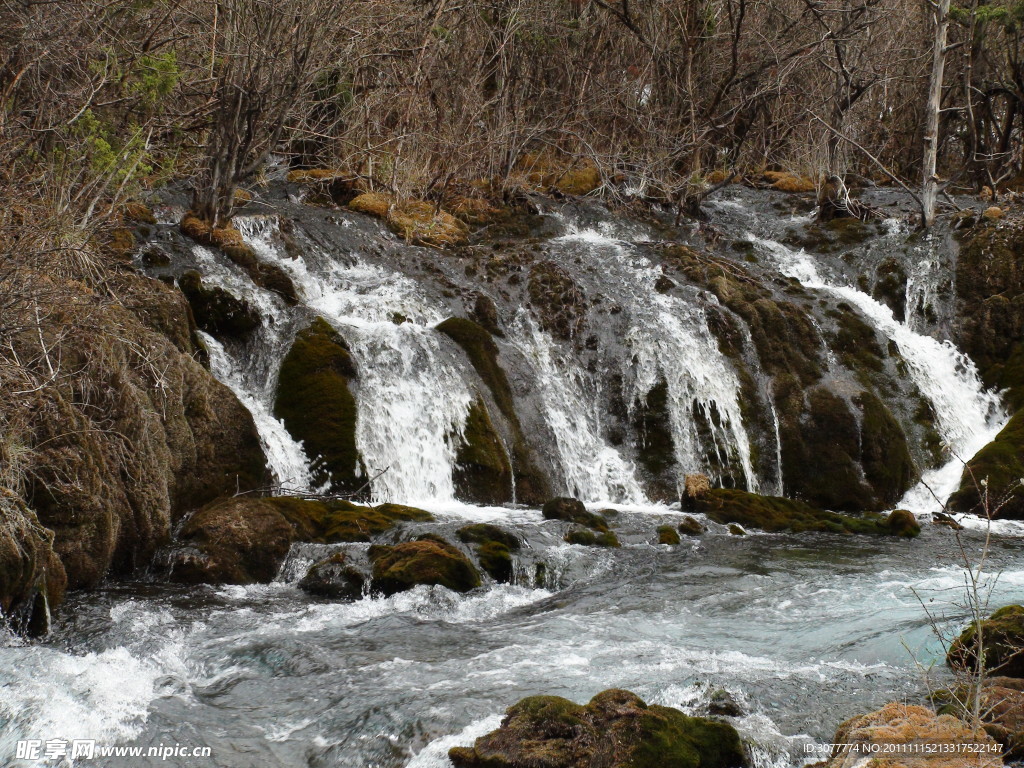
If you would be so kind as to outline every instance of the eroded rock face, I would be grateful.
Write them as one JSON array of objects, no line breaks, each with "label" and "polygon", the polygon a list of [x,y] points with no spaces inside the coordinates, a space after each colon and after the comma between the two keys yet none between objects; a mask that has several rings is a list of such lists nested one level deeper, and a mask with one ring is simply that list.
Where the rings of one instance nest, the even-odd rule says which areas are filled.
[{"label": "eroded rock face", "polygon": [[[862,763],[865,758],[875,758],[872,762],[885,760],[885,766],[911,768],[995,768],[1003,764],[998,745],[982,728],[973,729],[962,721],[950,715],[938,715],[928,708],[891,701],[878,711],[852,718],[839,726],[833,742],[854,745],[846,751],[833,755],[827,763],[827,768],[851,768]],[[953,745],[953,752],[946,754],[914,753],[908,746],[901,752],[899,746],[914,744]],[[956,745],[975,745],[976,752],[956,751]],[[886,745],[894,745],[889,753],[872,752],[872,746],[883,750]]]},{"label": "eroded rock face", "polygon": [[498,729],[477,739],[473,747],[455,747],[448,754],[456,768],[520,768],[524,766],[543,768],[698,768],[734,768],[749,765],[736,730],[724,723],[688,716],[676,709],[647,704],[632,692],[614,689],[597,694],[586,706],[556,696],[537,696],[524,699],[510,708]]}]

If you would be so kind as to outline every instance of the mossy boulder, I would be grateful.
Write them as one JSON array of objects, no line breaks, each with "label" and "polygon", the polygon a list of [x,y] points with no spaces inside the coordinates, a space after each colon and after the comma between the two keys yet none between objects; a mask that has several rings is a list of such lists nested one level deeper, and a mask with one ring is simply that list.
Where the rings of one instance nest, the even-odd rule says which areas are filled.
[{"label": "mossy boulder", "polygon": [[[1024,606],[1010,605],[999,609],[981,623],[980,641],[983,664],[986,671],[1007,677],[1024,678]],[[979,636],[977,624],[971,624],[951,643],[947,657],[947,664],[955,669],[971,671],[976,667],[979,650]]]},{"label": "mossy boulder", "polygon": [[770,532],[790,531],[799,533],[810,531],[904,536],[916,535],[903,516],[886,517],[876,514],[857,516],[843,515],[815,508],[801,501],[779,497],[763,496],[733,489],[711,489],[695,500],[696,507],[713,521],[723,524],[736,524],[749,528],[756,528]]},{"label": "mossy boulder", "polygon": [[361,597],[366,579],[363,573],[357,568],[349,564],[344,553],[337,552],[313,564],[299,583],[299,588],[312,595],[334,599],[357,599]]},{"label": "mossy boulder", "polygon": [[569,340],[576,338],[586,329],[586,296],[573,280],[570,274],[554,262],[544,261],[534,265],[530,270],[527,285],[530,302],[535,311],[542,328],[558,339]]},{"label": "mossy boulder", "polygon": [[369,554],[372,565],[372,589],[385,595],[390,595],[411,589],[418,585],[439,585],[457,592],[465,592],[480,586],[480,577],[476,568],[461,550],[437,537],[426,536],[414,541],[401,543],[393,546],[374,546],[370,548]]},{"label": "mossy boulder", "polygon": [[661,525],[656,530],[659,544],[674,546],[681,543],[679,532],[676,528],[671,525]]},{"label": "mossy boulder", "polygon": [[506,373],[498,362],[499,350],[490,333],[477,323],[465,318],[449,318],[438,325],[437,330],[450,338],[464,351],[477,374],[488,388],[500,413],[504,418],[511,432],[512,442],[510,458],[514,472],[516,498],[520,503],[539,504],[548,496],[549,481],[535,466],[532,451],[526,439],[517,413],[511,388]]},{"label": "mossy boulder", "polygon": [[484,403],[479,399],[470,404],[460,446],[457,452],[453,478],[457,497],[464,500],[482,504],[501,505],[512,501],[514,492],[512,470],[505,448],[492,423]]},{"label": "mossy boulder", "polygon": [[728,724],[686,715],[673,708],[647,704],[632,692],[613,689],[599,693],[585,707],[558,696],[537,696],[526,698],[508,709],[498,729],[477,739],[472,747],[453,747],[448,755],[456,768],[522,768],[526,766],[553,768],[737,768],[749,763],[737,732]]},{"label": "mossy boulder", "polygon": [[231,583],[244,584],[270,581],[275,577],[286,557],[292,543],[300,541],[327,543],[367,541],[403,522],[425,522],[433,519],[429,513],[415,508],[389,504],[372,507],[358,505],[344,500],[332,501],[308,500],[296,497],[259,498],[255,497],[236,497],[208,504],[188,519],[178,534],[176,542],[162,554],[160,562],[171,580],[186,583]]},{"label": "mossy boulder", "polygon": [[260,327],[260,315],[246,300],[235,296],[220,286],[207,286],[203,284],[202,277],[197,271],[188,270],[177,279],[178,286],[188,301],[198,328],[220,339],[228,338],[244,340],[255,330]]},{"label": "mossy boulder", "polygon": [[319,317],[309,327],[298,334],[281,365],[274,407],[275,417],[282,419],[291,436],[303,442],[305,451],[311,459],[311,469],[314,481],[319,485],[326,484],[335,493],[352,493],[358,491],[366,482],[356,442],[356,402],[348,384],[358,373],[346,342],[331,325]]},{"label": "mossy boulder", "polygon": [[589,512],[581,501],[571,497],[557,497],[547,501],[542,508],[542,516],[546,519],[561,520],[585,526],[599,532],[605,532],[609,530],[606,520],[599,515]]},{"label": "mossy boulder", "polygon": [[705,532],[705,528],[697,519],[690,516],[684,516],[683,520],[678,526],[678,531],[684,535],[693,536],[701,535]]},{"label": "mossy boulder", "polygon": [[597,531],[587,528],[575,526],[567,531],[563,538],[567,543],[584,546],[591,546],[611,548],[616,548],[620,547],[620,543],[615,533],[609,530],[601,531]]},{"label": "mossy boulder", "polygon": [[888,258],[879,263],[875,270],[875,279],[871,291],[872,296],[889,307],[893,312],[894,318],[901,322],[905,321],[906,307],[906,292],[908,277],[901,263],[896,258]]},{"label": "mossy boulder", "polygon": [[8,489],[0,488],[0,621],[5,620],[14,631],[34,636],[45,635],[49,629],[49,614],[63,599],[67,578],[62,562],[53,548],[54,533],[41,525],[35,513],[26,506],[22,499]]},{"label": "mossy boulder", "polygon": [[1024,519],[1024,409],[1016,413],[994,439],[968,461],[961,479],[960,487],[948,500],[949,508],[955,511],[1008,519]]},{"label": "mossy boulder", "polygon": [[479,564],[496,582],[509,583],[513,581],[513,569],[512,552],[518,551],[521,547],[520,539],[512,532],[490,524],[480,523],[462,527],[457,532],[458,539],[468,544],[475,544],[476,552]]},{"label": "mossy boulder", "polygon": [[[979,694],[981,720],[985,732],[1003,747],[1003,758],[1007,761],[1020,761],[1024,756],[1024,679],[1001,676],[987,678]],[[935,691],[930,696],[931,702],[939,714],[951,715],[969,723],[972,716],[970,704],[973,700],[970,685],[961,685],[954,689]]]}]

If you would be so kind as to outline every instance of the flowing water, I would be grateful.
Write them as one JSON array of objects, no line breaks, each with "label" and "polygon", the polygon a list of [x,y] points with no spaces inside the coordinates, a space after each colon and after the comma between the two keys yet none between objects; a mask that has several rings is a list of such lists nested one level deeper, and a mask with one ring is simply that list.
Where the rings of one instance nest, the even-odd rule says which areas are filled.
[{"label": "flowing water", "polygon": [[[960,554],[949,529],[927,525],[917,541],[810,534],[731,536],[719,525],[676,548],[655,544],[657,524],[678,522],[679,512],[650,502],[632,455],[614,436],[604,404],[614,394],[630,413],[664,382],[676,463],[687,470],[728,471],[736,484],[769,492],[779,489],[779,419],[762,447],[771,459],[755,464],[736,371],[714,341],[702,303],[684,292],[662,293],[656,286],[665,275],[643,252],[646,229],[551,215],[550,257],[578,266],[577,278],[623,311],[615,330],[595,335],[588,357],[559,343],[525,309],[509,318],[500,350],[517,393],[529,400],[550,438],[543,456],[561,493],[575,494],[597,509],[611,506],[622,549],[610,550],[564,544],[564,525],[523,507],[474,507],[455,501],[452,470],[470,404],[482,388],[466,359],[434,326],[452,314],[452,298],[429,288],[380,255],[383,232],[368,230],[342,249],[314,230],[298,233],[299,255],[283,252],[275,218],[243,219],[242,231],[259,256],[288,270],[302,298],[292,310],[209,250],[194,247],[189,257],[208,280],[250,300],[264,320],[255,341],[243,349],[205,337],[213,373],[233,390],[253,415],[275,479],[284,486],[309,490],[309,457],[271,412],[278,367],[296,331],[320,315],[343,334],[356,361],[357,440],[375,500],[420,504],[436,513],[438,522],[412,526],[447,536],[467,520],[499,522],[524,538],[512,586],[491,583],[462,596],[437,587],[349,602],[313,599],[295,586],[308,564],[334,548],[364,559],[366,545],[296,545],[275,583],[245,587],[173,587],[143,579],[69,597],[47,639],[33,643],[7,635],[0,647],[0,764],[24,738],[96,739],[104,745],[210,746],[214,766],[319,766],[447,768],[446,751],[496,727],[505,708],[527,694],[555,694],[581,701],[608,687],[627,687],[649,700],[701,714],[715,689],[730,690],[745,713],[733,720],[760,768],[778,768],[805,763],[805,743],[830,740],[839,721],[892,699],[918,697],[926,688],[918,669],[942,656],[928,613],[944,631],[964,624]],[[733,220],[778,272],[857,308],[897,349],[937,416],[937,427],[953,452],[966,457],[991,437],[1005,419],[997,396],[983,390],[973,365],[950,344],[930,335],[922,308],[936,300],[937,262],[910,276],[908,323],[805,252],[781,244],[771,226],[738,201],[711,206],[719,224]],[[1017,553],[1022,525],[998,523],[989,566],[993,605],[1024,601],[1024,564]],[[926,485],[941,496],[956,487],[960,469],[955,459],[925,475]],[[924,484],[910,491],[901,504],[925,515],[934,505]],[[986,532],[977,522],[963,534],[967,555],[979,556]],[[109,758],[107,766],[175,764],[147,758]]]}]

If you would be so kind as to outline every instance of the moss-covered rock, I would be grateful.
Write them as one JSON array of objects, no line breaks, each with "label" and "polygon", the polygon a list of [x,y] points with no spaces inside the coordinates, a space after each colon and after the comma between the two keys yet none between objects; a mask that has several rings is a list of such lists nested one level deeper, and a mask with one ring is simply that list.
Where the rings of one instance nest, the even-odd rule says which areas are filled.
[{"label": "moss-covered rock", "polygon": [[511,459],[514,471],[516,498],[520,503],[539,504],[548,496],[549,483],[547,478],[536,468],[530,447],[525,437],[515,406],[511,388],[506,374],[498,361],[499,350],[491,335],[477,323],[464,318],[449,318],[438,325],[437,330],[446,335],[463,349],[474,369],[488,388],[501,414],[505,419],[512,434]]},{"label": "moss-covered rock", "polygon": [[980,636],[976,624],[969,624],[950,646],[946,663],[955,669],[971,671],[976,667],[979,645],[985,670],[1005,677],[1024,678],[1024,607],[1017,605],[1009,605],[996,610],[989,618],[982,621]]},{"label": "moss-covered rock", "polygon": [[[986,733],[1002,746],[1004,761],[1020,761],[1024,756],[1024,679],[1005,677],[991,677],[986,679],[978,697],[982,724]],[[939,714],[951,715],[969,723],[973,716],[971,711],[972,693],[969,685],[962,685],[952,690],[942,690],[933,692],[930,697]]]},{"label": "moss-covered rock", "polygon": [[299,583],[299,588],[312,595],[334,599],[359,599],[362,595],[366,577],[359,569],[347,563],[345,553],[337,552],[312,565]]},{"label": "moss-covered rock", "polygon": [[460,446],[457,452],[453,478],[457,497],[464,500],[482,504],[501,505],[512,501],[514,492],[512,470],[504,446],[493,425],[484,403],[478,399],[470,405]]},{"label": "moss-covered rock", "polygon": [[188,301],[197,325],[201,329],[220,339],[229,338],[244,340],[255,330],[260,327],[259,313],[246,300],[235,296],[220,286],[205,286],[199,273],[193,270],[188,270],[177,279],[178,286]]},{"label": "moss-covered rock", "polygon": [[0,487],[0,619],[5,619],[14,630],[33,636],[46,634],[49,628],[49,611],[62,601],[67,580],[63,565],[53,548],[54,534],[40,524],[37,517],[15,493]]},{"label": "moss-covered rock", "polygon": [[651,476],[653,496],[662,501],[670,501],[676,490],[675,476],[677,467],[668,406],[668,388],[665,382],[661,381],[650,390],[643,401],[636,404],[633,414],[633,428],[637,436],[637,459]]},{"label": "moss-covered rock", "polygon": [[904,269],[900,262],[894,258],[888,258],[879,263],[875,270],[875,280],[871,292],[872,296],[889,307],[898,321],[903,322],[906,314],[906,291],[908,278]]},{"label": "moss-covered rock", "polygon": [[1024,409],[1016,413],[994,439],[968,461],[961,479],[960,487],[948,500],[949,507],[956,511],[1009,519],[1024,519]]},{"label": "moss-covered rock", "polygon": [[599,515],[587,511],[583,503],[577,499],[570,497],[557,497],[546,501],[542,508],[542,514],[545,519],[556,519],[579,524],[601,533],[609,530],[606,520]]},{"label": "moss-covered rock", "polygon": [[355,363],[343,338],[323,318],[317,318],[309,327],[297,335],[281,366],[273,413],[283,421],[290,434],[303,443],[307,455],[312,458],[311,469],[314,481],[319,484],[328,483],[332,491],[339,493],[354,493],[366,483],[356,442],[356,401],[349,388],[349,381],[357,376]]},{"label": "moss-covered rock", "polygon": [[462,551],[437,537],[426,536],[416,541],[406,542],[391,546],[372,546],[369,554],[372,564],[372,590],[388,595],[407,590],[419,585],[440,585],[457,592],[465,592],[480,586],[480,576],[475,567]]},{"label": "moss-covered rock", "polygon": [[472,747],[454,747],[448,755],[456,768],[522,768],[526,766],[553,768],[736,768],[748,764],[738,733],[730,725],[701,718],[690,717],[675,709],[644,703],[639,697],[627,691],[613,689],[597,694],[585,707],[555,695],[529,697],[509,708],[498,729],[477,739]]},{"label": "moss-covered rock", "polygon": [[585,546],[592,546],[612,548],[616,548],[620,547],[620,543],[615,533],[609,530],[601,531],[597,531],[587,528],[575,526],[567,531],[563,538],[567,543]]},{"label": "moss-covered rock", "polygon": [[357,196],[348,203],[349,208],[384,220],[396,234],[415,244],[442,248],[459,244],[465,241],[468,229],[465,224],[456,217],[427,201],[410,199],[398,200],[379,193],[368,192]]},{"label": "moss-covered rock", "polygon": [[326,543],[367,541],[403,522],[420,522],[433,520],[429,513],[415,508],[389,504],[372,507],[358,505],[344,500],[330,501],[308,500],[296,497],[259,498],[255,497],[235,497],[209,504],[189,518],[178,534],[176,543],[162,554],[161,563],[171,580],[187,583],[231,583],[244,584],[270,581],[274,578],[284,561],[292,543],[299,541]]},{"label": "moss-covered rock", "polygon": [[484,523],[463,526],[456,533],[462,542],[475,544],[477,556],[480,565],[496,582],[511,583],[513,579],[513,569],[512,552],[517,551],[521,548],[521,542],[516,535],[500,527]]},{"label": "moss-covered rock", "polygon": [[702,535],[705,531],[704,526],[696,519],[690,516],[684,516],[683,520],[678,526],[678,531],[684,535],[693,536]]},{"label": "moss-covered rock", "polygon": [[541,326],[553,336],[560,339],[569,340],[576,338],[586,329],[586,296],[573,280],[570,274],[554,262],[544,261],[536,264],[530,269],[527,286],[531,304],[535,310]]},{"label": "moss-covered rock", "polygon": [[659,544],[674,546],[681,543],[679,532],[676,528],[671,525],[660,525],[656,530]]},{"label": "moss-covered rock", "polygon": [[868,514],[857,517],[837,514],[815,508],[801,501],[779,497],[762,496],[734,489],[712,489],[701,495],[695,502],[697,509],[716,522],[723,524],[738,524],[745,527],[761,529],[770,532],[788,531],[797,532],[811,531],[906,536],[911,530],[903,516],[886,517],[876,514]]}]

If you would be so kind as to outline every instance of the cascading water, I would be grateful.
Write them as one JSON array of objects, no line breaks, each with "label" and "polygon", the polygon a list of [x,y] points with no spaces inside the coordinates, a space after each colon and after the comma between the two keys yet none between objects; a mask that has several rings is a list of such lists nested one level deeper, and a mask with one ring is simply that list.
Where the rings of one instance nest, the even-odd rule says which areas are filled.
[{"label": "cascading water", "polygon": [[817,265],[803,250],[796,251],[774,240],[750,236],[750,240],[769,253],[783,274],[798,279],[805,287],[826,291],[856,306],[881,332],[895,343],[907,364],[909,375],[932,405],[936,415],[937,428],[953,457],[946,465],[926,473],[921,485],[910,490],[899,506],[921,513],[934,511],[948,495],[956,490],[965,461],[992,439],[1005,422],[1006,417],[998,394],[986,390],[972,361],[952,344],[914,331],[909,324],[898,322],[890,309],[867,294],[848,286],[833,284],[820,275]]},{"label": "cascading water", "polygon": [[260,258],[285,268],[293,280],[306,306],[338,328],[350,346],[360,373],[356,386],[357,417],[356,442],[371,482],[372,499],[378,503],[393,501],[417,504],[449,502],[454,499],[453,469],[472,396],[464,369],[433,327],[447,316],[428,302],[408,278],[362,261],[355,253],[338,258],[310,242],[301,256],[291,258],[282,253],[275,240],[276,220],[252,218],[238,222],[244,237]]}]

